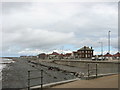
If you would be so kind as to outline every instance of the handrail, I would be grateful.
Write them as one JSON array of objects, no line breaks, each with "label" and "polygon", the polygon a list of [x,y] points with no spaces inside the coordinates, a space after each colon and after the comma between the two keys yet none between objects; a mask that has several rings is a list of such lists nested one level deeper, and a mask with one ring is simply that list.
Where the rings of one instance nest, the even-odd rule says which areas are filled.
[{"label": "handrail", "polygon": [[[32,78],[30,76],[31,73],[30,72],[34,70],[30,70],[28,71],[28,85],[27,88],[28,88],[28,90],[30,90],[30,87],[32,87],[33,85],[30,85],[31,80],[33,80],[33,79],[41,78],[41,82],[40,85],[41,85],[41,90],[42,90],[43,87],[43,70],[41,69],[41,77],[34,77]],[[35,86],[35,85],[34,86]]]}]

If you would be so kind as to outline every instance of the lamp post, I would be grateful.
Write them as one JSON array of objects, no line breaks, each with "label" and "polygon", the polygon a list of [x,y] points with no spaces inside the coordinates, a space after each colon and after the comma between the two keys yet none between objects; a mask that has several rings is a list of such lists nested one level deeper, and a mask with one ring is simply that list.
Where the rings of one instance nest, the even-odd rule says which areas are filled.
[{"label": "lamp post", "polygon": [[110,55],[110,32],[112,31],[108,31],[108,52]]},{"label": "lamp post", "polygon": [[102,60],[103,58],[103,42],[99,42],[101,45],[101,50]]}]

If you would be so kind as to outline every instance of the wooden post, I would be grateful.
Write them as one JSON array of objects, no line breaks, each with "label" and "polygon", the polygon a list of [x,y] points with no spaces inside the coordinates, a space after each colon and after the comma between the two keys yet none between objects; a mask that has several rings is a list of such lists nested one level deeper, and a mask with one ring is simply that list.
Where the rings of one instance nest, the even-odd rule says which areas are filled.
[{"label": "wooden post", "polygon": [[30,71],[28,71],[28,90],[30,90]]},{"label": "wooden post", "polygon": [[41,90],[43,90],[43,70],[41,70]]}]

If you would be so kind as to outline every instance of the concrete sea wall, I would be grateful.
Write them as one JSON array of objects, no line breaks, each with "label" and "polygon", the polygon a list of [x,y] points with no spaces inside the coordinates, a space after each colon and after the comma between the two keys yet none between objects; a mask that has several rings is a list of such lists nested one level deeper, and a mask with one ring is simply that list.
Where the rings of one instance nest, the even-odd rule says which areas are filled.
[{"label": "concrete sea wall", "polygon": [[88,71],[88,63],[89,65],[89,69],[91,73],[91,74],[95,74],[96,72],[96,63],[97,65],[97,74],[101,74],[114,73],[118,73],[118,66],[120,63],[116,62],[102,61],[81,61],[77,60],[79,61],[71,60],[73,61],[69,60],[60,60],[62,61],[58,60],[54,60],[54,63],[65,65],[74,67],[78,67],[87,73]]}]

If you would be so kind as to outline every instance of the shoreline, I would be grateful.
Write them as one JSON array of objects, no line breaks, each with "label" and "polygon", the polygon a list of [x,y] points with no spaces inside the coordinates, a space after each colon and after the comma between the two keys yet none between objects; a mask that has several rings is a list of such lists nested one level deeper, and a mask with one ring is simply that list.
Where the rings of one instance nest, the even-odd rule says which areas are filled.
[{"label": "shoreline", "polygon": [[15,63],[14,62],[12,59],[2,58],[0,60],[0,80],[2,80],[2,73],[3,69],[7,69],[9,64],[11,63]]}]

